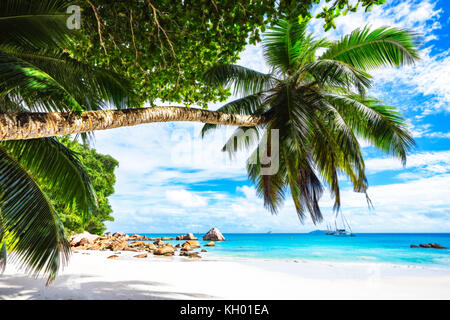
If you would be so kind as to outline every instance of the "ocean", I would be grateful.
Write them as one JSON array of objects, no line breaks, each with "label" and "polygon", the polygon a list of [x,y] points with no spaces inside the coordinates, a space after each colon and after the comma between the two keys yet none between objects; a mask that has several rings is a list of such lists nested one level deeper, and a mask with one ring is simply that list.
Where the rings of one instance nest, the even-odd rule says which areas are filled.
[{"label": "ocean", "polygon": [[[232,257],[239,258],[267,259],[302,260],[345,262],[370,262],[445,267],[450,267],[450,249],[415,248],[410,248],[411,244],[418,245],[422,243],[437,243],[445,247],[450,248],[450,233],[441,234],[433,233],[429,234],[419,233],[360,233],[353,237],[340,237],[318,233],[266,233],[262,234],[250,233],[224,233],[224,237],[228,240],[221,242],[216,242],[216,247],[207,247],[207,257],[228,258]],[[175,237],[180,234],[153,234],[138,233],[150,237]],[[209,241],[201,241],[203,234],[194,234],[199,240],[202,245]],[[185,241],[169,241],[174,245]]]}]

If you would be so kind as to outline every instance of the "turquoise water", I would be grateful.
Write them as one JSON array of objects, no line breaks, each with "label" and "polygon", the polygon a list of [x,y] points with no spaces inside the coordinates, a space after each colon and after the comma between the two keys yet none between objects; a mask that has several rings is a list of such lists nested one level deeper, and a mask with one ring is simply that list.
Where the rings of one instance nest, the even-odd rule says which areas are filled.
[{"label": "turquoise water", "polygon": [[[215,247],[207,248],[207,257],[231,257],[265,259],[287,259],[346,262],[370,262],[421,265],[431,265],[443,267],[450,267],[450,249],[442,249],[409,248],[411,244],[419,245],[421,243],[438,243],[445,247],[450,248],[450,234],[376,234],[372,233],[358,234],[354,237],[339,237],[321,234],[266,234],[224,234],[227,240],[223,242],[217,242]],[[165,236],[174,237],[180,234],[140,234],[150,237],[160,237]],[[202,245],[208,241],[201,241],[203,234],[195,234]],[[181,243],[185,241],[169,241],[173,244]]]}]

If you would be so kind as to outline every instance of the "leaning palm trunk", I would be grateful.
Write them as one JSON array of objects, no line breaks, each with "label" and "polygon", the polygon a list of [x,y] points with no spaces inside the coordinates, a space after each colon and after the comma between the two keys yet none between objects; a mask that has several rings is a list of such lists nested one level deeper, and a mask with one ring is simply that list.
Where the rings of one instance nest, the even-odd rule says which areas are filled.
[{"label": "leaning palm trunk", "polygon": [[156,107],[133,109],[87,111],[80,114],[69,112],[33,113],[26,112],[20,113],[0,113],[0,141],[9,140],[30,139],[74,134],[149,123],[156,122],[182,121],[199,122],[220,125],[251,127],[259,125],[264,123],[264,117],[258,116],[234,114],[230,114],[202,109],[181,107]]}]

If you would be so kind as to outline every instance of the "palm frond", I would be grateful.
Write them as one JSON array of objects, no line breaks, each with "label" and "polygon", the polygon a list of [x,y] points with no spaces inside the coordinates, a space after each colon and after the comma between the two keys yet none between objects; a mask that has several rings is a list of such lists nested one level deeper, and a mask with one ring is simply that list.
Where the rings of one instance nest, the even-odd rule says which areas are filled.
[{"label": "palm frond", "polygon": [[281,19],[264,34],[263,41],[264,56],[269,65],[280,70],[281,72],[286,73],[296,67],[300,61],[300,56],[304,55],[310,48],[308,39],[306,38],[307,20],[301,22]]},{"label": "palm frond", "polygon": [[8,232],[8,238],[12,239],[8,246],[11,260],[19,262],[27,271],[37,276],[42,272],[48,276],[47,284],[53,281],[60,267],[66,263],[70,252],[69,243],[65,237],[63,225],[46,196],[34,180],[4,149],[0,147],[0,204],[3,228]]},{"label": "palm frond", "polygon": [[359,136],[364,138],[382,151],[397,157],[405,164],[407,152],[413,148],[415,144],[411,134],[408,129],[407,124],[401,114],[391,107],[383,105],[380,101],[372,98],[362,98],[358,96],[350,96],[328,95],[327,98],[336,108],[345,120]]},{"label": "palm frond", "polygon": [[72,95],[53,78],[43,71],[29,63],[5,52],[0,49],[0,93],[21,98],[24,104],[32,111],[82,111],[83,107],[76,101]]},{"label": "palm frond", "polygon": [[211,68],[205,73],[204,78],[205,83],[215,86],[222,86],[226,88],[232,88],[234,94],[239,96],[254,95],[271,88],[277,80],[270,74],[266,74],[238,65],[234,65],[218,65]]},{"label": "palm frond", "polygon": [[37,50],[32,48],[12,46],[7,47],[3,46],[1,50],[23,61],[25,61],[36,68],[43,71],[69,92],[78,102],[82,106],[89,110],[93,110],[107,108],[112,105],[115,108],[132,108],[140,106],[136,102],[130,81],[124,77],[112,71],[99,67],[94,67],[80,62],[70,58],[68,54],[58,49],[43,49]]},{"label": "palm frond", "polygon": [[22,167],[29,171],[38,182],[50,189],[56,190],[60,200],[68,206],[68,208],[75,209],[82,214],[85,220],[96,206],[96,196],[89,177],[76,154],[57,140],[56,138],[43,138],[41,139],[35,139],[8,141],[0,142],[0,146],[18,161]]},{"label": "palm frond", "polygon": [[371,31],[369,27],[367,26],[362,29],[356,29],[349,35],[345,36],[333,45],[318,59],[323,60],[339,60],[360,70],[368,70],[385,66],[399,66],[412,63],[419,59],[416,36],[412,33],[408,31],[396,28],[382,27]]},{"label": "palm frond", "polygon": [[370,88],[371,84],[371,76],[363,71],[360,71],[349,65],[343,62],[334,60],[318,60],[302,66],[298,72],[299,73],[306,72],[313,76],[314,80],[322,87],[327,86],[333,86],[350,90],[356,88],[361,95],[365,94],[366,89]]},{"label": "palm frond", "polygon": [[286,171],[282,161],[280,161],[279,169],[277,173],[270,175],[264,174],[260,171],[265,165],[261,163],[260,159],[258,155],[260,146],[259,146],[250,157],[249,159],[256,160],[256,164],[251,161],[247,161],[247,171],[249,179],[254,183],[258,196],[264,200],[264,207],[273,214],[277,213],[284,202],[287,186],[285,181]]},{"label": "palm frond", "polygon": [[67,27],[66,22],[69,16],[66,12],[68,6],[74,3],[73,1],[65,0],[45,0],[35,1],[13,0],[2,0],[0,3],[0,46],[15,44],[21,44],[32,45],[36,48],[47,46],[53,47],[58,45],[67,41],[67,37],[71,30]]},{"label": "palm frond", "polygon": [[307,162],[311,165],[303,165],[298,168],[298,173],[296,186],[299,190],[299,201],[302,206],[299,216],[302,221],[304,215],[303,212],[303,208],[307,209],[310,215],[311,219],[314,224],[318,223],[322,221],[323,217],[319,204],[319,201],[322,196],[323,192],[323,186],[320,180],[317,176],[310,160]]}]

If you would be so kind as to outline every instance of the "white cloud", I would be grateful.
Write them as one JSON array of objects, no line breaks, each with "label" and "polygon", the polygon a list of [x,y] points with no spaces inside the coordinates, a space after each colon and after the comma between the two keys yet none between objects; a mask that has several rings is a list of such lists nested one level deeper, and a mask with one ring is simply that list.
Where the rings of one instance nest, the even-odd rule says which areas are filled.
[{"label": "white cloud", "polygon": [[167,190],[165,193],[167,200],[175,204],[182,205],[180,206],[191,208],[208,206],[208,202],[206,198],[189,191],[185,190]]},{"label": "white cloud", "polygon": [[[424,152],[413,154],[408,156],[407,160],[406,169],[412,169],[417,168],[425,170],[431,172],[445,172],[450,171],[450,151],[440,151],[438,152]],[[383,171],[394,170],[400,170],[404,168],[398,159],[390,158],[374,158],[365,161],[368,173],[375,173]]]},{"label": "white cloud", "polygon": [[[375,28],[383,26],[392,26],[410,29],[426,37],[434,37],[433,31],[442,27],[437,20],[442,13],[442,9],[437,9],[437,1],[433,0],[387,0],[385,4],[380,6],[374,6],[372,11],[367,13],[361,10],[355,13],[350,13],[346,16],[341,16],[335,19],[337,29],[331,31],[326,33],[323,30],[323,19],[312,19],[312,29],[316,35],[321,36],[325,35],[328,37],[335,39],[365,25],[369,25]],[[322,7],[327,5],[326,1],[322,0],[316,9],[315,13],[320,12]]]}]

